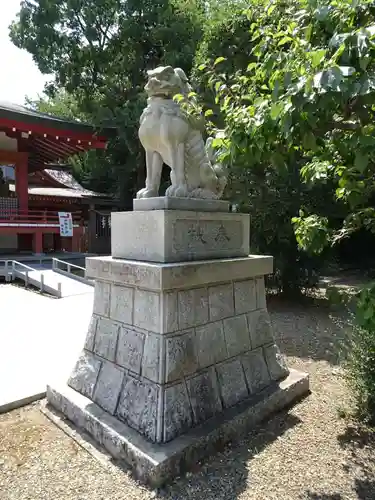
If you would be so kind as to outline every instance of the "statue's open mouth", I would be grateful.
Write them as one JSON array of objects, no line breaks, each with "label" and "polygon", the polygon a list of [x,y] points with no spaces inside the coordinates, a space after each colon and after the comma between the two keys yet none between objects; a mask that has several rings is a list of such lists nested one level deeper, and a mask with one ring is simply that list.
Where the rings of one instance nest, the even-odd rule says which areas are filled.
[{"label": "statue's open mouth", "polygon": [[149,81],[145,87],[146,92],[154,97],[164,97],[173,98],[174,95],[179,92],[179,88],[170,84],[166,82],[162,82],[155,78],[149,80]]}]

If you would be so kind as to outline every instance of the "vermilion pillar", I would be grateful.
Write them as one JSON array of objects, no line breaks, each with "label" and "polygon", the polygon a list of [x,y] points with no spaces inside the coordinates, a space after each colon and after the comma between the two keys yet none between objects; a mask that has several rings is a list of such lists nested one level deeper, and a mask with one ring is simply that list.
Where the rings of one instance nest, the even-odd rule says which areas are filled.
[{"label": "vermilion pillar", "polygon": [[37,254],[42,254],[43,252],[43,233],[39,228],[34,234],[34,253]]},{"label": "vermilion pillar", "polygon": [[15,165],[16,194],[17,194],[19,205],[19,209],[23,211],[28,211],[28,158],[27,154],[22,154],[19,159]]},{"label": "vermilion pillar", "polygon": [[82,234],[81,229],[81,227],[79,227],[73,229],[72,245],[71,250],[73,252],[80,252],[80,243]]}]

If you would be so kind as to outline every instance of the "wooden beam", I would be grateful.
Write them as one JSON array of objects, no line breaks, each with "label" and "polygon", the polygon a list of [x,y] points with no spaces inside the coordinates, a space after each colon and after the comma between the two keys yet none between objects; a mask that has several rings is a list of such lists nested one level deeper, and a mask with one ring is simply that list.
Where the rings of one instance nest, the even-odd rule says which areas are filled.
[{"label": "wooden beam", "polygon": [[14,165],[19,162],[21,162],[21,163],[25,161],[27,162],[28,156],[28,154],[23,152],[16,152],[12,151],[0,150],[0,164],[5,165],[11,164]]},{"label": "wooden beam", "polygon": [[69,130],[69,123],[66,124],[67,129],[54,128],[52,122],[49,126],[42,123],[28,123],[3,117],[0,120],[0,126],[12,129],[16,129],[16,131],[36,133],[37,134],[55,137],[63,137],[87,143],[89,147],[88,149],[104,149],[108,140],[107,137],[98,135],[93,129],[93,133]]}]

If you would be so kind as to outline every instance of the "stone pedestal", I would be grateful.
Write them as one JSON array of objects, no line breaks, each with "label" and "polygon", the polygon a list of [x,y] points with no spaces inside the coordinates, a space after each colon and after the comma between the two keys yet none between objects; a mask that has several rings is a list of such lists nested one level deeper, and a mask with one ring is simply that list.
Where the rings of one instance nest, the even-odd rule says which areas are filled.
[{"label": "stone pedestal", "polygon": [[245,214],[233,213],[221,213],[199,212],[183,210],[149,210],[151,211],[120,212],[112,214],[111,225],[112,232],[111,237],[112,256],[116,258],[129,259],[163,263],[222,258],[244,257],[249,254],[250,225],[249,216]]},{"label": "stone pedestal", "polygon": [[[129,463],[138,477],[155,486],[182,472],[182,468],[214,450],[216,443],[239,437],[269,413],[285,406],[308,390],[307,375],[288,371],[275,343],[266,304],[264,276],[272,271],[272,257],[256,256],[211,259],[223,255],[248,253],[249,223],[247,215],[151,209],[145,212],[113,213],[112,236],[114,257],[87,258],[87,276],[95,280],[94,309],[84,348],[67,384],[57,387],[48,387],[47,396],[49,403],[80,427],[86,430],[115,457]],[[216,234],[227,235],[216,240]],[[183,256],[184,262],[174,262]],[[237,245],[231,246],[234,237]]]}]

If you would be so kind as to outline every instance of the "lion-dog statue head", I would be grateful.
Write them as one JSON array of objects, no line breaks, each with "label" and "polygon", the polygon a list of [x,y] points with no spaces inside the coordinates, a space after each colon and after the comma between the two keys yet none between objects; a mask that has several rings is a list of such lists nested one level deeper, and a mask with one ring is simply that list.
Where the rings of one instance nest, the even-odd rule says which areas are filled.
[{"label": "lion-dog statue head", "polygon": [[177,94],[188,94],[191,90],[188,80],[184,71],[180,68],[174,68],[171,66],[166,66],[164,67],[159,67],[153,70],[148,71],[148,81],[145,87],[145,89],[149,97],[161,97],[165,99],[172,99]]}]

